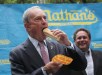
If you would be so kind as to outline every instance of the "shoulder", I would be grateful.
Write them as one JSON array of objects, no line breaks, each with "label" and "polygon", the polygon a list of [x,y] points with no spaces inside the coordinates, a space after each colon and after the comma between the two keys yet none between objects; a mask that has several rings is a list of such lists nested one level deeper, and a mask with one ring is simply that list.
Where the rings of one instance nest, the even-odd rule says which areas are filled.
[{"label": "shoulder", "polygon": [[102,51],[100,50],[92,50],[92,54],[95,56],[100,57],[98,58],[102,58]]},{"label": "shoulder", "polygon": [[30,41],[27,39],[26,41],[20,44],[15,47],[14,46],[10,52],[12,53],[16,53],[23,52],[28,45],[29,45]]},{"label": "shoulder", "polygon": [[96,54],[102,54],[102,51],[100,50],[92,50],[92,52],[94,52]]},{"label": "shoulder", "polygon": [[12,49],[10,52],[11,57],[12,56],[16,56],[19,55],[23,52],[24,48],[23,44],[21,44],[13,48]]}]

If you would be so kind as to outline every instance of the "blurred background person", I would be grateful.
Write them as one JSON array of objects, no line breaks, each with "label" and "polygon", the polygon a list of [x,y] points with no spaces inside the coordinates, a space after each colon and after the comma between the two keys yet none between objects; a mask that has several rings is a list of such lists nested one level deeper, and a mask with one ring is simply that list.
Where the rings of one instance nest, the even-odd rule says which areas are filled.
[{"label": "blurred background person", "polygon": [[75,45],[72,47],[76,46],[77,48],[78,49],[82,51],[82,53],[83,51],[87,60],[87,66],[85,70],[83,71],[73,71],[72,70],[71,75],[102,75],[102,51],[96,50],[91,49],[90,46],[91,40],[91,36],[90,32],[86,29],[82,28],[78,29],[77,29],[74,34],[73,36],[74,42]]}]

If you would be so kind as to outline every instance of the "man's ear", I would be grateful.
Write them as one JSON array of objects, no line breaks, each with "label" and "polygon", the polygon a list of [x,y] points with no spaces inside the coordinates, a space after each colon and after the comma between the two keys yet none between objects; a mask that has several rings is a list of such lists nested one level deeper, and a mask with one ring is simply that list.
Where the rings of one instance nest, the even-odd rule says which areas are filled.
[{"label": "man's ear", "polygon": [[26,29],[30,27],[30,24],[29,23],[25,23],[24,25]]},{"label": "man's ear", "polygon": [[27,31],[31,30],[30,29],[30,24],[29,23],[25,23],[24,25]]}]

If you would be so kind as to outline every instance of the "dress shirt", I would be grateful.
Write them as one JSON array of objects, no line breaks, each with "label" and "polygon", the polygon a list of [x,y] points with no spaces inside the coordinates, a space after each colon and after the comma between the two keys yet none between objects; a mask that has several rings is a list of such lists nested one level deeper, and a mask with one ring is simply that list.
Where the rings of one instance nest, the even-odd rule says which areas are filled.
[{"label": "dress shirt", "polygon": [[88,52],[85,52],[85,56],[87,60],[87,66],[85,70],[87,74],[88,75],[94,75],[94,66],[92,56],[91,50],[89,48]]},{"label": "dress shirt", "polygon": [[[43,57],[41,55],[40,48],[38,44],[38,41],[35,39],[29,36],[29,38],[30,40],[37,50],[40,56]],[[47,53],[49,57],[47,46],[46,48],[46,41],[44,39],[44,45],[45,43],[44,47],[45,45],[45,50]],[[44,75],[47,75],[46,71],[42,68],[44,67],[41,67],[42,70]],[[50,75],[50,74],[49,73],[49,75]]]},{"label": "dress shirt", "polygon": [[[84,52],[87,62],[87,66],[85,70],[87,74],[88,75],[94,75],[94,65],[92,55],[91,49],[89,48],[87,52]],[[74,48],[74,46],[72,42],[71,43],[71,47]],[[82,50],[81,49],[81,51],[82,51]]]},{"label": "dress shirt", "polygon": [[[38,44],[38,41],[35,39],[29,36],[29,38],[32,43],[35,47],[42,58],[42,56],[40,50],[40,48]],[[45,43],[44,48],[45,46],[45,50],[47,53],[49,57],[49,55],[48,50],[46,46],[46,41],[44,39],[44,45]]]}]

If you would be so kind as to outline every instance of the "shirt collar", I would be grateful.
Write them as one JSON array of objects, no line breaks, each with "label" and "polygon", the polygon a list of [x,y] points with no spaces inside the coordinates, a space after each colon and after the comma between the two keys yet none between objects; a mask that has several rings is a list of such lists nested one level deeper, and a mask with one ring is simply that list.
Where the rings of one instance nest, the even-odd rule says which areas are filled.
[{"label": "shirt collar", "polygon": [[90,55],[91,53],[91,49],[89,47],[88,51],[84,52],[86,55]]},{"label": "shirt collar", "polygon": [[[28,37],[34,46],[37,47],[38,45],[38,43],[39,41],[35,39],[30,36],[28,36]],[[44,40],[44,44],[46,45],[46,40]]]}]

